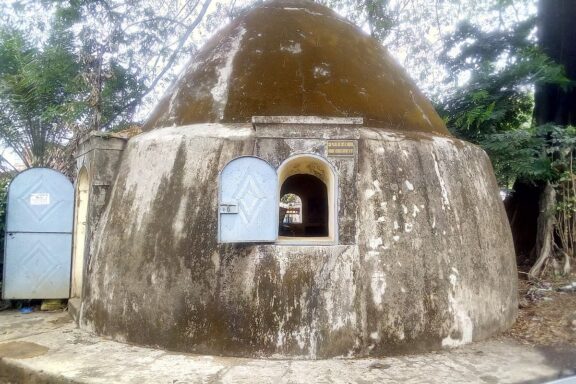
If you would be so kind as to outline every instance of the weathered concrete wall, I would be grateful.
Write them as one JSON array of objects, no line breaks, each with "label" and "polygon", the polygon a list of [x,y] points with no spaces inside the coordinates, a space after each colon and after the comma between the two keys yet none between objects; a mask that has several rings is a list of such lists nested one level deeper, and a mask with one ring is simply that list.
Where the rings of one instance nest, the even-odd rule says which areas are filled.
[{"label": "weathered concrete wall", "polygon": [[380,141],[375,139],[361,141],[359,190],[363,195],[360,218],[362,225],[359,244],[365,276],[363,282],[370,284],[364,301],[367,332],[374,343],[374,353],[382,353],[394,349],[400,352],[410,352],[416,345],[422,349],[443,346],[453,346],[484,338],[511,325],[516,315],[516,270],[511,235],[489,159],[481,149],[463,142],[442,138],[406,140],[400,136],[384,135]]},{"label": "weathered concrete wall", "polygon": [[253,130],[250,125],[229,126],[206,124],[155,130],[129,140],[110,201],[100,223],[92,248],[80,325],[116,339],[182,351],[245,356],[296,356],[312,358],[397,354],[452,346],[484,338],[510,326],[516,314],[516,272],[511,236],[488,158],[480,149],[460,141],[424,135],[358,128],[341,131],[340,135],[357,141],[357,157],[328,159],[339,175],[339,246],[301,246],[250,244],[217,245],[217,174],[231,159],[243,155],[258,155],[276,167],[294,153],[314,153],[326,157],[326,139],[308,127],[292,126],[290,138],[276,138],[265,130]]},{"label": "weathered concrete wall", "polygon": [[[110,195],[122,154],[127,140],[123,138],[97,132],[92,132],[82,140],[75,156],[77,176],[83,167],[87,172],[89,183],[88,220],[86,225],[85,250],[89,250],[97,226]],[[84,263],[84,268],[86,268],[87,263]],[[77,185],[75,185],[75,191],[77,191]]]}]

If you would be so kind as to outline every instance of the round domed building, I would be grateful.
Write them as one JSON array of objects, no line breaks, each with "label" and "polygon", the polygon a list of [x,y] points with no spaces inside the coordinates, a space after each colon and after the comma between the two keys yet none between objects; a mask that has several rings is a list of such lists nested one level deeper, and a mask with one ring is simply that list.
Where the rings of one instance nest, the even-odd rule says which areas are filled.
[{"label": "round domed building", "polygon": [[480,148],[452,137],[432,106],[380,44],[325,7],[303,0],[266,1],[241,15],[206,44],[155,108],[143,131],[118,149],[117,172],[108,172],[108,190],[98,173],[107,157],[87,149],[78,158],[78,166],[88,183],[90,226],[85,244],[75,257],[84,277],[78,287],[80,326],[115,339],[179,351],[238,356],[324,358],[339,356],[378,356],[431,350],[481,340],[509,327],[516,316],[516,266],[510,230],[489,159]]}]

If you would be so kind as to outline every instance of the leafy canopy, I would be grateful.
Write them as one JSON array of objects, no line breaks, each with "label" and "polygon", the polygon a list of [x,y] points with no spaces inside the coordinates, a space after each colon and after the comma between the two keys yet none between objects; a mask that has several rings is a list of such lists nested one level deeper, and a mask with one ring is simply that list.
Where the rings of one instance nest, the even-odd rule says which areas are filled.
[{"label": "leafy canopy", "polygon": [[558,163],[562,158],[559,151],[573,144],[573,130],[552,125],[534,126],[533,117],[535,84],[554,84],[565,89],[571,84],[562,66],[552,60],[540,50],[535,39],[536,18],[532,17],[516,24],[511,28],[486,31],[479,26],[466,22],[461,23],[453,34],[447,37],[440,58],[450,76],[446,80],[456,85],[437,105],[449,128],[456,136],[480,145],[488,152],[494,165],[500,184],[504,187],[510,187],[518,179],[534,182],[539,181],[553,181],[559,178]]},{"label": "leafy canopy", "polygon": [[[59,157],[69,137],[69,127],[82,119],[83,110],[81,96],[83,85],[80,76],[80,67],[74,55],[71,35],[61,30],[56,29],[41,47],[32,45],[24,32],[4,26],[0,31],[0,139],[3,145],[11,147],[27,167],[38,166],[50,166],[59,167]],[[3,165],[5,170],[9,166],[5,161]]]},{"label": "leafy canopy", "polygon": [[[71,156],[80,138],[91,130],[120,130],[138,124],[145,114],[146,106],[158,96],[158,90],[170,82],[182,57],[187,57],[196,50],[194,36],[203,20],[212,0],[46,0],[42,1],[11,0],[0,6],[0,126],[0,145],[13,150],[26,167],[45,166],[66,171],[71,164]],[[7,170],[13,167],[6,158],[0,158],[0,169]]]}]

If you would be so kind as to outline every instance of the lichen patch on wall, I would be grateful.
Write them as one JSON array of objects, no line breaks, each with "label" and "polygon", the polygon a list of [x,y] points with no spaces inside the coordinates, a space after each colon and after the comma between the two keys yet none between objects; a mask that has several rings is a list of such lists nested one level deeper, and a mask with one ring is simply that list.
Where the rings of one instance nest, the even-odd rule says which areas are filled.
[{"label": "lichen patch on wall", "polygon": [[229,84],[233,69],[233,62],[240,48],[240,45],[244,36],[246,29],[240,26],[239,29],[230,41],[225,45],[220,48],[217,52],[220,57],[216,57],[213,59],[223,61],[223,65],[218,70],[218,79],[216,84],[211,90],[214,102],[215,111],[220,120],[223,119],[228,96]]},{"label": "lichen patch on wall", "polygon": [[449,275],[450,289],[448,296],[449,309],[453,317],[453,323],[449,330],[449,334],[442,341],[442,347],[455,347],[472,342],[474,328],[473,323],[469,315],[470,305],[473,304],[469,301],[474,299],[465,290],[467,289],[458,286],[458,274],[455,272]]}]

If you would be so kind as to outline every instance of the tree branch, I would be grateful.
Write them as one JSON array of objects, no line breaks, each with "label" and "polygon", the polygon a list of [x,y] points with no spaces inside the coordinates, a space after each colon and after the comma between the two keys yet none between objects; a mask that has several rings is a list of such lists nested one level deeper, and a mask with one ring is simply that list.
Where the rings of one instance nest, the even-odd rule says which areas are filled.
[{"label": "tree branch", "polygon": [[172,53],[165,66],[148,87],[139,97],[122,106],[115,115],[111,117],[107,123],[102,126],[103,129],[108,128],[113,121],[120,115],[129,108],[133,107],[138,103],[155,88],[155,87],[168,71],[174,64],[182,48],[194,30],[201,22],[212,0],[205,0],[205,1],[200,12],[181,38],[177,47]]}]

